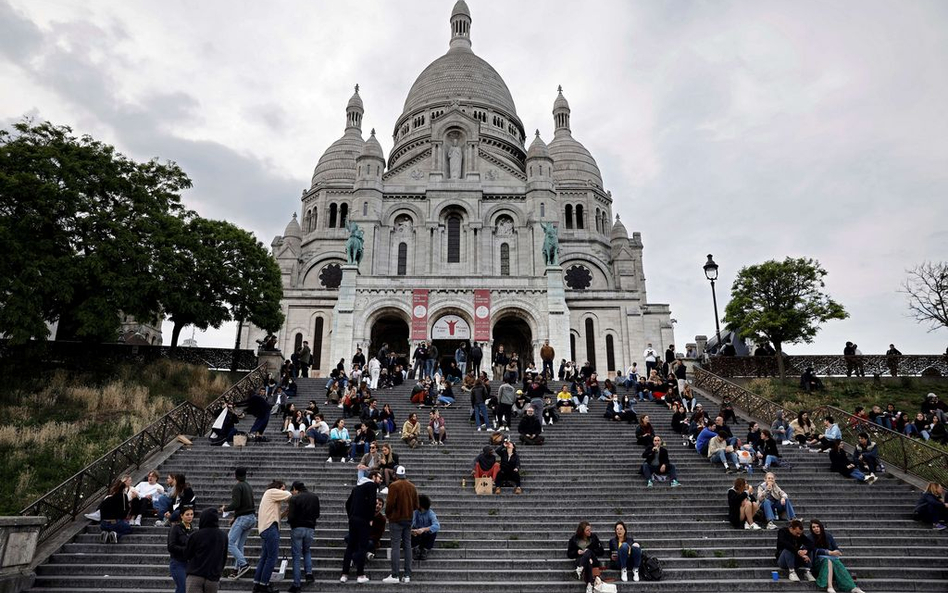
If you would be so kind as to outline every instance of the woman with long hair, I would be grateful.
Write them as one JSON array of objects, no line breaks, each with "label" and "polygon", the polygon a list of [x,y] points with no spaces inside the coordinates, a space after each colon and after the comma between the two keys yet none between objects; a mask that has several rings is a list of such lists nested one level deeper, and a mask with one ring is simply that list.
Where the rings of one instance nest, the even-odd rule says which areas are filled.
[{"label": "woman with long hair", "polygon": [[652,444],[652,440],[655,434],[648,415],[644,415],[639,419],[639,423],[636,429],[636,442],[642,446],[649,446]]},{"label": "woman with long hair", "polygon": [[815,426],[810,419],[809,412],[805,410],[801,410],[798,414],[796,419],[790,422],[790,428],[795,439],[801,447],[806,446],[808,442],[815,439]]},{"label": "woman with long hair", "polygon": [[398,454],[394,452],[392,446],[388,443],[381,444],[381,456],[378,468],[382,476],[384,485],[387,486],[394,480],[395,472],[399,464],[399,458]]},{"label": "woman with long hair", "polygon": [[330,431],[329,444],[329,457],[326,462],[332,463],[333,457],[341,457],[343,462],[350,461],[349,450],[351,440],[348,430],[345,426],[345,419],[339,418],[334,422],[333,427]]},{"label": "woman with long hair", "polygon": [[935,530],[944,530],[948,521],[948,503],[945,499],[945,489],[939,484],[931,481],[917,503],[914,511],[913,518],[918,521],[931,524]]},{"label": "woman with long hair", "polygon": [[586,593],[593,593],[593,584],[595,580],[593,569],[601,566],[599,559],[605,552],[598,536],[593,533],[590,523],[582,520],[578,525],[575,533],[568,542],[567,557],[574,560],[576,566],[575,571],[577,578],[587,583]]},{"label": "woman with long hair", "polygon": [[100,517],[101,539],[102,543],[118,543],[119,538],[131,532],[131,527],[127,519],[130,512],[130,502],[126,493],[129,487],[123,479],[117,479],[110,485],[106,496],[100,506]]},{"label": "woman with long hair", "polygon": [[395,430],[395,416],[390,404],[384,404],[379,416],[379,425],[385,439],[387,439]]},{"label": "woman with long hair", "polygon": [[631,558],[633,581],[638,582],[642,553],[640,544],[636,543],[623,521],[617,521],[614,526],[614,535],[609,541],[610,562],[611,568],[619,570],[622,582],[628,581],[628,568]]},{"label": "woman with long hair", "polygon": [[760,529],[754,519],[759,507],[753,488],[747,484],[744,478],[738,477],[727,493],[728,505],[728,518],[733,527],[754,530]]},{"label": "woman with long hair", "polygon": [[156,522],[156,526],[167,526],[171,523],[179,520],[180,514],[185,507],[194,507],[196,499],[194,492],[187,483],[185,475],[181,473],[169,475],[168,484],[174,488],[170,497],[163,497],[156,506],[159,518]]},{"label": "woman with long hair", "polygon": [[419,444],[419,439],[421,427],[420,423],[418,421],[416,413],[412,412],[408,417],[402,428],[401,439],[412,449],[416,448]]},{"label": "woman with long hair", "polygon": [[814,551],[814,562],[811,572],[815,573],[817,587],[826,588],[827,593],[836,593],[834,582],[844,591],[851,593],[865,593],[857,587],[850,574],[840,559],[842,555],[832,535],[826,531],[821,521],[817,519],[812,519],[809,524],[810,532],[808,536]]},{"label": "woman with long hair", "polygon": [[187,559],[185,553],[188,539],[193,531],[192,524],[195,511],[191,508],[185,508],[180,515],[180,522],[175,522],[168,533],[167,548],[170,556],[169,565],[170,574],[175,584],[175,593],[186,593],[186,576]]}]

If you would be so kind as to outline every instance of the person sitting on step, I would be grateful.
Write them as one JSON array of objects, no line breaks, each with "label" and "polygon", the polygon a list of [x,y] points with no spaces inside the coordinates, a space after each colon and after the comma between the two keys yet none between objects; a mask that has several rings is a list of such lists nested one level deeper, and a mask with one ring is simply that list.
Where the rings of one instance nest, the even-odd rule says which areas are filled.
[{"label": "person sitting on step", "polygon": [[590,399],[585,390],[584,384],[581,377],[578,377],[576,381],[574,381],[572,391],[573,395],[571,399],[574,407],[579,413],[587,413]]},{"label": "person sitting on step", "polygon": [[549,395],[546,395],[543,400],[543,406],[541,420],[542,425],[552,425],[560,420],[560,414],[558,409]]},{"label": "person sitting on step", "polygon": [[287,435],[287,444],[292,445],[299,446],[306,427],[303,412],[302,410],[296,410],[293,417],[286,419],[284,431]]},{"label": "person sitting on step", "polygon": [[736,415],[733,405],[729,396],[725,395],[722,401],[719,413],[718,415],[722,417],[726,424],[729,420],[736,424],[740,423]]},{"label": "person sitting on step", "polygon": [[402,441],[406,443],[412,449],[416,448],[419,444],[419,439],[421,427],[420,423],[418,421],[416,413],[412,412],[409,415],[402,428],[401,437]]},{"label": "person sitting on step", "polygon": [[399,458],[398,454],[394,452],[392,446],[388,443],[382,443],[380,451],[380,462],[378,466],[382,476],[384,485],[387,486],[394,480],[395,471],[399,464]]},{"label": "person sitting on step", "polygon": [[756,523],[754,518],[759,509],[759,505],[753,487],[746,483],[744,478],[738,477],[727,493],[728,511],[728,519],[733,527],[749,530],[759,530],[760,528]]},{"label": "person sitting on step", "polygon": [[357,466],[357,480],[367,476],[368,472],[374,470],[381,472],[381,466],[382,458],[376,442],[369,443],[369,449],[361,458]]},{"label": "person sitting on step", "polygon": [[850,574],[840,559],[842,555],[832,535],[826,531],[821,521],[817,519],[811,519],[809,523],[810,532],[808,536],[809,546],[813,553],[811,572],[816,572],[816,585],[820,588],[826,588],[827,593],[836,593],[834,582],[843,591],[851,593],[864,593],[861,589],[857,587]]},{"label": "person sitting on step", "polygon": [[682,404],[686,411],[693,412],[697,404],[697,399],[693,392],[691,384],[686,383],[681,393]]},{"label": "person sitting on step", "polygon": [[379,414],[378,425],[385,439],[389,438],[391,433],[394,433],[396,429],[395,416],[390,404],[385,403]]},{"label": "person sitting on step", "polygon": [[143,514],[147,514],[154,513],[154,502],[158,500],[165,492],[164,487],[159,483],[160,475],[156,470],[151,470],[147,475],[146,480],[139,483],[133,489],[137,495],[131,498],[130,502],[131,514],[131,519],[130,524],[140,526]]},{"label": "person sitting on step", "polygon": [[411,545],[414,559],[422,561],[427,560],[429,553],[433,548],[440,526],[437,516],[431,508],[431,499],[423,494],[418,497],[419,508],[413,512],[411,528]]},{"label": "person sitting on step", "polygon": [[572,401],[572,395],[569,388],[565,382],[559,391],[556,396],[556,404],[557,408],[561,408],[565,406],[569,406],[571,407],[574,405]]},{"label": "person sitting on step", "polygon": [[777,484],[774,472],[768,472],[765,476],[765,481],[760,484],[757,488],[756,496],[762,510],[768,522],[767,529],[776,529],[774,521],[779,520],[780,514],[785,513],[788,521],[795,519],[795,513],[788,495]]},{"label": "person sitting on step", "polygon": [[653,487],[653,476],[660,476],[663,481],[666,476],[671,478],[671,487],[677,487],[680,485],[677,479],[677,471],[674,465],[670,461],[667,448],[663,446],[661,437],[656,434],[653,438],[651,447],[645,449],[642,455],[644,461],[641,466],[641,472],[646,479],[648,488]]},{"label": "person sitting on step", "polygon": [[647,447],[651,445],[655,433],[648,415],[643,415],[640,419],[636,429],[635,436],[637,444],[641,446]]},{"label": "person sitting on step", "polygon": [[369,561],[375,557],[381,544],[382,537],[385,535],[386,531],[387,520],[383,512],[385,501],[381,496],[376,499],[376,508],[374,517],[371,522],[368,541],[366,551],[366,560]]},{"label": "person sitting on step", "polygon": [[446,425],[445,420],[437,409],[433,409],[429,414],[429,420],[427,428],[427,432],[430,445],[445,445],[446,437]]},{"label": "person sitting on step", "polygon": [[820,453],[825,453],[829,451],[836,442],[842,442],[842,434],[839,426],[835,423],[835,419],[831,416],[826,416],[823,421],[824,423],[824,434],[817,440],[810,441],[808,445],[812,447],[818,444]]},{"label": "person sitting on step", "polygon": [[375,433],[365,420],[359,424],[351,444],[350,451],[350,459],[354,460],[359,458],[363,455],[368,452],[370,445],[376,441]]},{"label": "person sitting on step", "polygon": [[501,487],[513,484],[515,494],[522,494],[520,471],[520,462],[519,455],[516,450],[516,445],[511,441],[507,439],[495,452],[499,461],[499,471],[495,480],[495,492],[499,494]]},{"label": "person sitting on step", "polygon": [[650,390],[646,377],[643,375],[639,375],[637,381],[633,387],[638,401],[653,401],[654,399]]},{"label": "person sitting on step", "polygon": [[185,507],[194,507],[196,502],[196,497],[193,491],[187,483],[185,475],[181,473],[170,475],[166,483],[171,487],[170,496],[162,496],[156,501],[155,508],[159,518],[156,522],[156,526],[167,526],[172,521],[177,521],[181,511]]},{"label": "person sitting on step", "polygon": [[110,485],[105,498],[99,507],[100,515],[101,543],[118,543],[119,539],[132,531],[128,518],[131,510],[128,493],[131,487],[122,479],[118,478]]},{"label": "person sitting on step", "polygon": [[[614,392],[610,397],[606,405],[606,409],[603,415],[604,418],[614,421],[628,421],[628,416],[625,412],[623,402],[619,395]],[[628,395],[626,395],[624,399],[628,400]]]},{"label": "person sitting on step", "polygon": [[722,463],[726,473],[740,472],[741,468],[738,457],[733,446],[729,445],[727,440],[730,436],[730,432],[725,428],[718,428],[714,437],[708,442],[708,457],[711,463]]},{"label": "person sitting on step", "polygon": [[813,442],[815,438],[816,427],[810,418],[809,412],[805,410],[801,410],[798,414],[796,419],[790,422],[790,427],[793,432],[793,437],[801,447],[808,447],[810,442]]},{"label": "person sitting on step", "polygon": [[684,437],[685,441],[685,446],[687,446],[687,439],[690,427],[687,417],[687,413],[682,403],[675,403],[672,408],[673,412],[671,422],[671,428],[673,432]]},{"label": "person sitting on step", "polygon": [[335,422],[330,432],[329,443],[329,457],[326,462],[332,463],[334,457],[341,457],[343,462],[351,461],[349,454],[351,441],[348,430],[345,426],[345,420],[339,417]]},{"label": "person sitting on step", "polygon": [[779,568],[783,569],[788,571],[788,580],[799,583],[800,579],[797,571],[803,571],[807,580],[812,582],[816,580],[810,571],[813,555],[810,542],[804,535],[803,523],[797,519],[790,521],[789,526],[778,529],[775,556]]},{"label": "person sitting on step", "polygon": [[875,475],[871,473],[867,475],[862,472],[852,463],[843,446],[843,442],[840,440],[832,443],[829,455],[832,470],[852,479],[869,484],[873,483],[878,479]]},{"label": "person sitting on step", "polygon": [[617,521],[614,527],[614,535],[609,542],[610,568],[620,571],[620,577],[623,582],[628,582],[628,568],[631,563],[633,581],[638,583],[642,554],[640,544],[636,542],[623,521]]},{"label": "person sitting on step", "polygon": [[776,440],[780,441],[782,445],[786,446],[792,444],[794,436],[794,432],[789,422],[784,419],[784,410],[778,410],[770,429],[773,436]]},{"label": "person sitting on step", "polygon": [[935,482],[930,482],[916,504],[913,515],[914,520],[932,525],[935,530],[944,530],[948,521],[948,503],[945,499],[945,489],[939,484]]},{"label": "person sitting on step", "polygon": [[857,438],[857,442],[852,457],[853,462],[862,472],[872,474],[881,467],[878,458],[878,449],[876,443],[872,442],[869,434],[865,432],[860,432]]},{"label": "person sitting on step", "polygon": [[330,428],[325,421],[323,414],[319,413],[313,416],[313,420],[306,432],[309,443],[305,448],[315,448],[316,444],[325,444],[329,441],[330,435]]},{"label": "person sitting on step", "polygon": [[499,489],[497,486],[497,479],[500,469],[500,465],[495,455],[494,447],[488,445],[483,448],[481,453],[476,457],[472,474],[475,479],[486,477],[490,477],[495,493],[499,493]]},{"label": "person sitting on step", "polygon": [[769,429],[764,429],[760,431],[760,438],[756,447],[755,455],[758,461],[758,464],[762,464],[764,471],[769,470],[772,466],[781,466],[781,457],[778,449],[776,440]]},{"label": "person sitting on step", "polygon": [[521,444],[534,445],[542,445],[545,439],[542,433],[542,427],[539,419],[536,415],[533,405],[526,408],[526,413],[521,419],[518,425],[518,431]]},{"label": "person sitting on step", "polygon": [[760,442],[761,430],[759,423],[751,421],[748,426],[748,433],[744,442],[746,445],[750,445],[750,450],[757,450]]},{"label": "person sitting on step", "polygon": [[593,533],[592,527],[588,521],[580,521],[575,533],[569,540],[567,550],[567,558],[574,560],[576,577],[587,584],[586,593],[593,593],[593,586],[595,579],[593,568],[597,568],[601,566],[599,559],[604,555],[605,551],[597,535]]}]

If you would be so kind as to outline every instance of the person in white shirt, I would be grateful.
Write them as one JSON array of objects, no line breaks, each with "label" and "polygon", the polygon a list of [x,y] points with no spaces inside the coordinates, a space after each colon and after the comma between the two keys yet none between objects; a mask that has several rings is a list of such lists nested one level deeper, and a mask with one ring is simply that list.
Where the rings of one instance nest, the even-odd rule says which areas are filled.
[{"label": "person in white shirt", "polygon": [[624,383],[624,387],[629,388],[637,382],[638,373],[637,362],[632,362],[628,369],[626,374],[626,378]]},{"label": "person in white shirt", "polygon": [[305,448],[315,448],[316,443],[323,444],[327,443],[329,439],[331,429],[325,421],[322,414],[315,415],[309,428],[306,432],[306,435],[309,440],[309,444]]},{"label": "person in white shirt", "polygon": [[646,363],[646,375],[650,374],[652,369],[655,368],[658,355],[656,351],[653,348],[651,343],[648,343],[646,348],[643,354],[643,357]]},{"label": "person in white shirt", "polygon": [[377,389],[381,370],[381,364],[376,357],[372,357],[368,363],[368,370],[370,377],[370,389]]},{"label": "person in white shirt", "polygon": [[148,473],[145,481],[138,483],[133,490],[137,493],[137,497],[131,498],[131,515],[133,518],[130,525],[141,525],[141,520],[143,511],[152,506],[154,500],[156,500],[165,493],[164,487],[159,483],[160,477],[157,471],[153,470]]}]

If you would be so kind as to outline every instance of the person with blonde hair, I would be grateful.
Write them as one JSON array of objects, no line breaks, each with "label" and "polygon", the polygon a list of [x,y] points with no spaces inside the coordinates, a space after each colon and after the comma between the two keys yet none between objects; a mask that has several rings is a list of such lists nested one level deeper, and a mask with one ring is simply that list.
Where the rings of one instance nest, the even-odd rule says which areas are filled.
[{"label": "person with blonde hair", "polygon": [[776,529],[775,520],[779,520],[780,513],[785,513],[788,521],[795,519],[795,513],[789,497],[776,483],[776,475],[772,472],[767,472],[765,476],[765,481],[758,486],[756,496],[768,522],[767,529]]},{"label": "person with blonde hair", "polygon": [[918,521],[931,524],[935,530],[944,530],[948,521],[948,503],[945,499],[945,489],[939,484],[931,481],[917,503],[914,511],[913,518]]}]

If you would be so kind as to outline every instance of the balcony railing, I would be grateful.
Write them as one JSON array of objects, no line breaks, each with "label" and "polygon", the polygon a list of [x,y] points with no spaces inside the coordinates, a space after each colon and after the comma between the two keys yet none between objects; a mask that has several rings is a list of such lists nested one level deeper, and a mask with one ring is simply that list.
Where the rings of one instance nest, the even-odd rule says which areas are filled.
[{"label": "balcony railing", "polygon": [[23,510],[20,515],[47,517],[47,522],[40,531],[40,539],[44,540],[75,519],[93,500],[97,500],[114,480],[124,474],[139,469],[146,460],[158,451],[163,449],[179,435],[204,435],[227,402],[245,399],[252,392],[264,384],[267,374],[265,364],[257,367],[203,409],[189,402],[179,405],[147,427],[90,464]]},{"label": "balcony railing", "polygon": [[[800,376],[808,368],[812,367],[818,376],[872,376],[877,374],[881,376],[923,376],[948,377],[948,355],[928,354],[930,355],[905,355],[897,356],[875,355],[846,356],[840,355],[796,355],[784,357],[786,376]],[[714,356],[703,365],[706,369],[722,377],[752,377],[775,376],[777,372],[776,357],[741,356],[743,357]]]},{"label": "balcony railing", "polygon": [[83,369],[96,366],[111,366],[122,361],[142,364],[161,359],[166,359],[204,366],[213,369],[231,369],[235,362],[237,371],[252,371],[257,365],[257,356],[255,350],[237,350],[222,348],[177,347],[173,349],[167,346],[141,346],[121,344],[90,344],[78,342],[34,341],[18,345],[11,345],[5,340],[0,340],[0,359],[14,359],[21,358],[32,362],[43,361],[58,368],[72,368]]}]

